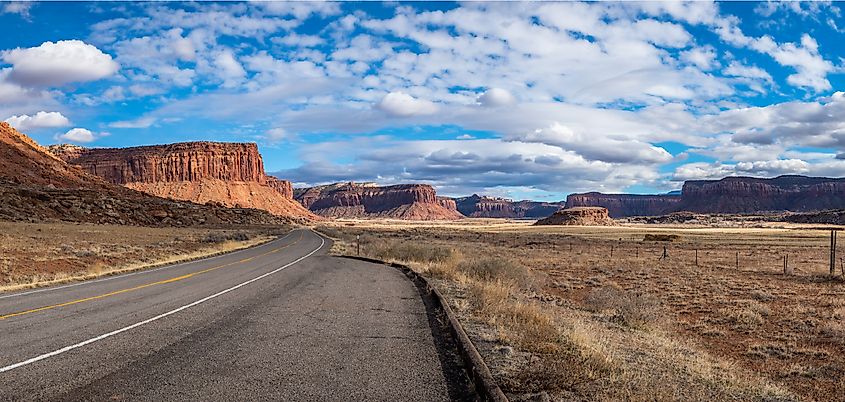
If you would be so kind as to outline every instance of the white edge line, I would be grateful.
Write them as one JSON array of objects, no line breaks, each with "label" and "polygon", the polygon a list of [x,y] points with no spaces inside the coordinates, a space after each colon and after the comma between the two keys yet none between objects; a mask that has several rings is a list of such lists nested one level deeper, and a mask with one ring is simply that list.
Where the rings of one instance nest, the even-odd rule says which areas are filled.
[{"label": "white edge line", "polygon": [[302,257],[281,267],[239,284],[183,306],[148,319],[96,337],[47,353],[28,359],[24,361],[0,368],[0,373],[8,371],[58,355],[90,344],[133,329],[152,322],[156,321],[194,306],[198,305],[227,293],[276,273],[301,261],[309,257],[318,251],[325,245],[325,241],[323,237],[318,235],[321,241],[320,246],[314,250]]},{"label": "white edge line", "polygon": [[83,280],[76,283],[53,287],[47,287],[40,289],[23,292],[4,295],[0,295],[0,299],[4,299],[37,293],[62,289],[112,280],[113,279],[123,278],[146,273],[150,273],[166,269],[174,268],[189,264],[202,262],[214,259],[233,255],[260,247],[276,241],[280,241],[291,235],[295,231],[292,231],[284,236],[263,244],[238,250],[228,253],[221,254],[175,264],[162,266],[157,268],[149,269],[145,269],[141,268],[133,272],[108,276],[104,278],[91,280]]}]

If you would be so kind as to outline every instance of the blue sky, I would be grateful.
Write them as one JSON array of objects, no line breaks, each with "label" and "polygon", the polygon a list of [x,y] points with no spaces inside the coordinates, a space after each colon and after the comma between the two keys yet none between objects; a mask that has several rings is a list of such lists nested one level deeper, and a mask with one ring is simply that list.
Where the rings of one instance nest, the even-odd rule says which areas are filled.
[{"label": "blue sky", "polygon": [[771,176],[786,174],[845,176],[845,111],[845,40],[845,18],[837,2],[700,2],[387,3],[269,2],[236,3],[0,3],[0,117],[44,144],[67,142],[96,147],[116,147],[198,140],[258,142],[268,171],[302,186],[336,181],[431,182],[444,195],[486,194],[557,201],[570,192],[589,191],[652,193],[676,189],[687,179],[719,178],[730,175]]}]

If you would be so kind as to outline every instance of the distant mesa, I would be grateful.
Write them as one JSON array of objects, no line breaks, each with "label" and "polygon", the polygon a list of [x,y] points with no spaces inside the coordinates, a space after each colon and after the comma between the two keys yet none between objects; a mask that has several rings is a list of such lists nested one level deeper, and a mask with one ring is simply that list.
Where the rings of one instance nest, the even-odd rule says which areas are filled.
[{"label": "distant mesa", "polygon": [[563,209],[559,210],[548,217],[537,221],[534,225],[566,225],[589,226],[613,226],[617,224],[610,217],[607,208],[601,207],[572,207],[574,208]]},{"label": "distant mesa", "polygon": [[293,200],[293,191],[291,182],[265,175],[262,158],[255,143],[187,142],[183,143],[125,148],[84,148],[76,146],[62,145],[50,146],[50,151],[70,164],[78,166],[89,174],[98,176],[109,182],[161,197],[203,204],[214,203],[225,206],[261,209],[278,216],[311,219],[317,217]]},{"label": "distant mesa", "polygon": [[[208,224],[277,224],[291,221],[259,210],[249,209],[233,209],[165,199],[113,184],[78,167],[69,164],[6,123],[0,121],[0,220],[37,222],[48,221],[61,221],[109,224],[155,226],[188,226]],[[71,146],[62,146],[67,156],[82,152],[83,148]]]},{"label": "distant mesa", "polygon": [[657,216],[667,214],[676,211],[681,202],[681,196],[672,194],[660,195],[618,194],[607,194],[595,192],[571,194],[567,197],[565,204],[565,208],[570,208],[592,206],[598,206],[607,208],[611,217],[618,218],[636,216]]},{"label": "distant mesa", "polygon": [[702,180],[686,181],[679,195],[675,192],[661,195],[612,194],[594,193],[571,194],[567,198],[566,207],[589,206],[600,206],[608,209],[611,217],[616,218],[635,216],[658,216],[681,211],[712,214],[750,214],[792,212],[809,212],[845,208],[845,179],[839,178],[811,177],[795,175],[786,175],[773,178],[729,177],[718,180]]},{"label": "distant mesa", "polygon": [[373,183],[363,183],[345,182],[294,190],[294,198],[311,211],[321,216],[335,218],[387,218],[407,220],[454,220],[464,218],[446,199],[437,197],[435,189],[431,185],[419,184],[408,184],[388,186],[379,186]]},{"label": "distant mesa", "polygon": [[467,217],[488,218],[499,218],[526,219],[547,217],[564,206],[562,202],[543,202],[523,200],[524,201],[514,201],[510,199],[497,197],[483,196],[475,194],[465,197],[455,198],[456,207],[459,212]]}]

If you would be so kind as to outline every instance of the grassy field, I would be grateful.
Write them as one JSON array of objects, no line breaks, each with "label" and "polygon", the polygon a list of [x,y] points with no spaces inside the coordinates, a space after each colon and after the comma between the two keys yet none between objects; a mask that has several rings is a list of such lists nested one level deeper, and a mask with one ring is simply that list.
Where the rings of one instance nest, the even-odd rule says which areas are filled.
[{"label": "grassy field", "polygon": [[[343,240],[336,245],[336,253],[356,253],[355,235],[361,235],[362,254],[406,263],[435,280],[460,316],[503,388],[517,399],[542,392],[563,400],[845,400],[845,281],[841,279],[842,260],[837,256],[837,277],[828,275],[829,230],[794,226],[747,228],[694,228],[678,226],[536,227],[524,222],[498,220],[466,220],[454,223],[416,223],[364,220],[335,222],[324,231]],[[784,275],[784,257],[792,274]],[[839,255],[845,258],[845,245]]]},{"label": "grassy field", "polygon": [[0,291],[4,291],[93,278],[99,276],[140,269],[145,267],[198,258],[251,246],[270,240],[286,228],[158,228],[106,225],[52,223],[44,224],[0,222]]}]

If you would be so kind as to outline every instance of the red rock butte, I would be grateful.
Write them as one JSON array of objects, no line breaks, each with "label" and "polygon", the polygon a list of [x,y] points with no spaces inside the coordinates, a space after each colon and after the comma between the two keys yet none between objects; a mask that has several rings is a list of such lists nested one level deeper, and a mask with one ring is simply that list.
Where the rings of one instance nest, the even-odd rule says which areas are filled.
[{"label": "red rock butte", "polygon": [[65,145],[50,146],[49,150],[65,161],[109,182],[161,197],[200,203],[216,203],[231,207],[255,208],[265,210],[279,216],[306,218],[316,217],[292,199],[293,191],[291,182],[265,175],[263,161],[255,143],[186,142],[174,144],[120,148],[87,148]]},{"label": "red rock butte", "polygon": [[432,186],[423,184],[409,184],[380,187],[372,183],[358,183],[346,182],[295,190],[295,199],[311,211],[321,216],[339,218],[388,218],[408,220],[452,220],[464,218],[454,207],[452,203],[436,196],[436,191]]},{"label": "red rock butte", "polygon": [[[277,224],[289,222],[290,218],[283,218],[258,210],[221,208],[215,205],[204,205],[161,198],[108,182],[102,178],[88,173],[79,167],[70,165],[5,122],[0,122],[0,220],[39,222],[50,221],[61,221],[109,224],[155,226],[185,226],[231,224]],[[71,154],[85,149],[73,146],[63,146],[64,150]]]},{"label": "red rock butte", "polygon": [[537,221],[534,225],[566,225],[589,226],[612,226],[616,224],[609,216],[607,208],[602,207],[573,207],[575,208],[561,209],[548,217]]}]

